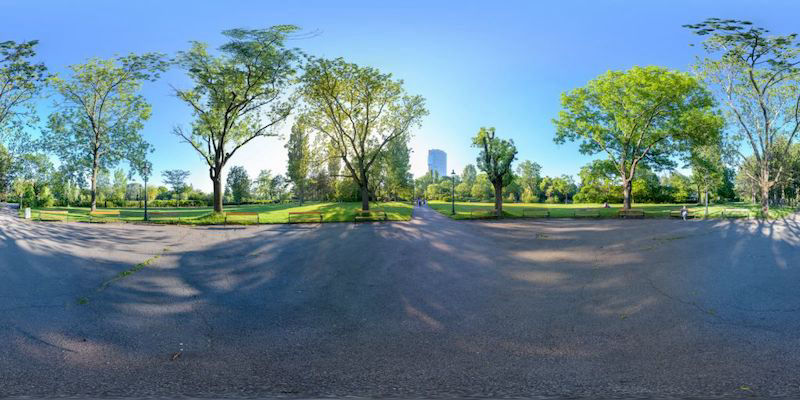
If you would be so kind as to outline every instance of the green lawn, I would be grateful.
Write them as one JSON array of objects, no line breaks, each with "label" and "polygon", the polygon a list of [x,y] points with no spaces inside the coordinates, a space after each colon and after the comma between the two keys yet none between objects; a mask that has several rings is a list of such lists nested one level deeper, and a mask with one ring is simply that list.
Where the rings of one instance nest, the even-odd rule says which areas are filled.
[{"label": "green lawn", "polygon": [[[554,204],[532,203],[503,203],[504,216],[512,218],[522,218],[524,213],[526,217],[544,217],[544,210],[549,211],[549,218],[571,218],[597,214],[599,218],[617,218],[618,211],[622,208],[622,204],[611,204],[609,208],[603,208],[603,204]],[[494,203],[475,203],[455,202],[456,215],[451,215],[451,202],[430,201],[429,206],[440,213],[454,219],[473,219],[486,218],[489,214],[480,212],[494,209]],[[734,218],[755,217],[759,211],[759,206],[751,203],[735,202],[736,203],[715,204],[709,206],[709,218],[715,218]],[[683,204],[634,204],[631,208],[644,210],[646,218],[669,218],[671,210],[679,210]],[[770,218],[781,218],[796,212],[792,207],[770,207]],[[687,205],[688,209],[701,219],[704,214],[704,206]]]},{"label": "green lawn", "polygon": [[[355,216],[355,212],[361,208],[361,203],[308,203],[301,206],[297,203],[291,204],[248,205],[236,206],[229,205],[224,207],[225,212],[239,212],[258,213],[258,223],[288,223],[289,212],[299,212],[316,211],[322,213],[323,222],[352,222]],[[145,210],[136,208],[111,208],[107,209],[99,208],[98,211],[119,210],[120,216],[89,216],[89,208],[82,208],[52,207],[52,208],[32,210],[32,220],[64,220],[86,222],[142,222]],[[226,223],[225,217],[213,214],[211,208],[148,208],[151,223],[165,223],[196,224],[201,225]],[[410,220],[412,206],[408,203],[396,202],[387,203],[372,203],[370,208],[384,210],[388,220],[398,221]],[[227,224],[256,224],[256,216],[244,215],[240,216],[228,215]],[[292,222],[302,221],[318,222],[320,218],[314,214],[304,216],[292,216]],[[68,211],[68,214],[47,214],[47,211]],[[20,210],[20,217],[24,212]]]}]

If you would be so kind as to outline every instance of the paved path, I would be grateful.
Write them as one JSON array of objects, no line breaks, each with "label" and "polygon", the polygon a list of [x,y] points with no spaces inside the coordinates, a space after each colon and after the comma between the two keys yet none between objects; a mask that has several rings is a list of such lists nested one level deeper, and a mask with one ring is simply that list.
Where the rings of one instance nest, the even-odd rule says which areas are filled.
[{"label": "paved path", "polygon": [[[522,396],[603,394],[607,396],[800,394],[800,224],[795,220],[764,223],[753,221],[554,220],[454,222],[426,208],[416,208],[413,221],[398,223],[201,227],[23,222],[6,211],[0,213],[0,395],[209,396],[215,395],[362,396]],[[115,275],[147,262],[139,271],[113,282]]]}]

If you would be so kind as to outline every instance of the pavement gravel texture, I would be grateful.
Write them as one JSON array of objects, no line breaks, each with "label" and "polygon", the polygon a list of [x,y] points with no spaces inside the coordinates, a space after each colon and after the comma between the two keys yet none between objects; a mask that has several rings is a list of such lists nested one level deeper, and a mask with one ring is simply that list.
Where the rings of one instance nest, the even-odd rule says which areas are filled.
[{"label": "pavement gravel texture", "polygon": [[549,397],[679,397],[800,396],[800,218],[775,221],[577,220],[452,221],[427,208],[415,207],[412,221],[388,223],[192,227],[125,224],[45,223],[21,220],[12,209],[0,210],[0,397],[110,396],[279,397]]}]

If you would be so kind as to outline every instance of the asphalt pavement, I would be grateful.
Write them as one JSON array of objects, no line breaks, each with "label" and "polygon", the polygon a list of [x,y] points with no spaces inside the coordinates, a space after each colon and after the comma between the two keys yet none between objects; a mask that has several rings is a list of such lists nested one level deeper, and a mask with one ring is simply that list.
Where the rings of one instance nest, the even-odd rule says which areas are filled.
[{"label": "asphalt pavement", "polygon": [[793,218],[778,221],[556,220],[452,221],[426,208],[416,208],[409,222],[197,227],[130,224],[44,223],[20,220],[12,210],[0,210],[0,396],[97,396],[140,397],[147,396],[429,397],[612,396],[619,397],[750,396],[800,396],[800,220]]}]

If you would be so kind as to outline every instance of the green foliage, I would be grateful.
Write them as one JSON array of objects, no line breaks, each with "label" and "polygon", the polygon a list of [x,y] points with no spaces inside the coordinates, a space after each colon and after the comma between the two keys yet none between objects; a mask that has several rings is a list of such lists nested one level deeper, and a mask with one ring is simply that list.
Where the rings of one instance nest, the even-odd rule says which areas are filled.
[{"label": "green foliage", "polygon": [[287,37],[299,29],[293,26],[283,25],[257,30],[235,29],[222,32],[230,40],[219,48],[220,54],[216,56],[209,53],[206,43],[193,42],[189,51],[178,53],[177,64],[183,68],[194,83],[191,89],[175,89],[177,97],[191,107],[195,119],[190,130],[177,126],[173,132],[194,148],[207,163],[211,179],[214,184],[214,210],[222,213],[222,188],[221,181],[224,166],[239,149],[257,137],[276,136],[275,127],[287,118],[294,105],[292,100],[285,96],[295,74],[298,52],[284,46]]},{"label": "green foliage", "polygon": [[300,119],[292,126],[290,137],[286,145],[288,152],[287,177],[294,185],[295,191],[302,205],[304,200],[311,159],[309,143],[309,136],[304,120]]},{"label": "green foliage", "polygon": [[95,207],[96,185],[95,180],[100,170],[113,168],[123,159],[128,160],[132,166],[146,158],[146,154],[152,150],[139,133],[150,116],[151,107],[139,93],[143,81],[154,81],[167,66],[161,54],[148,53],[141,55],[130,55],[113,59],[91,59],[84,64],[73,65],[68,68],[71,73],[69,78],[54,76],[49,80],[61,97],[54,112],[49,115],[48,129],[42,133],[43,146],[57,155],[63,163],[81,174],[88,172],[91,176],[92,207]]},{"label": "green foliage", "polygon": [[12,159],[11,155],[3,144],[0,142],[0,196],[5,202],[7,193],[10,189],[10,185],[13,179],[12,163]]},{"label": "green foliage", "polygon": [[425,194],[427,199],[440,199],[445,193],[444,188],[440,187],[440,185],[435,183],[427,186]]},{"label": "green foliage", "polygon": [[251,181],[247,172],[242,166],[235,166],[230,169],[227,178],[227,184],[226,186],[230,191],[232,198],[235,203],[240,204],[250,197],[251,189],[250,191]]},{"label": "green foliage", "polygon": [[126,200],[133,201],[144,200],[143,187],[139,182],[128,183],[126,187],[124,199]]},{"label": "green foliage", "polygon": [[399,194],[407,193],[407,197],[411,197],[412,179],[410,171],[410,155],[411,151],[408,145],[408,135],[389,142],[385,156],[385,162],[386,178],[385,185],[392,198],[396,200]]},{"label": "green foliage", "polygon": [[36,56],[35,48],[39,42],[34,40],[25,42],[4,41],[0,43],[0,144],[7,143],[13,153],[20,153],[31,150],[29,147],[30,141],[27,137],[25,128],[33,125],[36,121],[36,112],[32,101],[39,93],[46,80],[46,67],[41,63],[35,63],[31,60]]},{"label": "green foliage", "polygon": [[688,150],[688,142],[704,143],[719,131],[694,128],[718,124],[719,118],[713,111],[713,100],[710,94],[697,80],[685,73],[652,66],[648,67],[635,67],[627,71],[610,71],[593,80],[586,86],[562,94],[562,110],[554,121],[556,128],[555,142],[561,144],[567,141],[580,141],[580,151],[584,154],[604,153],[615,165],[623,184],[626,209],[630,207],[631,182],[640,163],[656,170],[675,167],[675,157]]},{"label": "green foliage", "polygon": [[681,203],[686,202],[693,198],[694,193],[691,179],[677,172],[673,171],[666,179],[667,185],[665,185],[668,192],[664,194],[669,197],[666,201]]},{"label": "green foliage", "polygon": [[174,169],[172,170],[168,170],[162,171],[162,175],[164,183],[171,187],[173,192],[180,192],[186,185],[186,180],[190,175],[190,171],[186,170]]},{"label": "green foliage", "polygon": [[[706,38],[702,45],[708,56],[698,60],[696,67],[698,74],[716,90],[718,96],[726,105],[728,121],[736,127],[733,139],[739,142],[743,141],[749,144],[752,156],[751,165],[741,171],[750,174],[749,181],[758,188],[763,213],[768,215],[770,191],[780,180],[782,175],[789,172],[779,166],[775,169],[772,160],[786,155],[800,128],[800,115],[797,110],[800,103],[800,46],[795,33],[787,35],[770,35],[766,29],[754,26],[749,21],[729,20],[710,18],[701,23],[684,26]],[[739,152],[739,162],[744,163],[746,157]]]},{"label": "green foliage", "polygon": [[482,127],[477,134],[472,140],[472,146],[481,149],[480,153],[477,159],[477,167],[486,174],[489,181],[494,184],[504,187],[511,183],[513,177],[511,165],[516,156],[517,151],[512,140],[508,140],[502,139],[496,136],[494,127],[488,128]]},{"label": "green foliage", "polygon": [[472,186],[470,185],[466,182],[461,182],[455,187],[456,198],[460,200],[464,200],[471,196],[471,192]]},{"label": "green foliage", "polygon": [[496,208],[499,212],[502,212],[502,191],[503,187],[507,186],[512,182],[513,176],[511,165],[516,157],[517,151],[512,140],[507,140],[497,137],[495,133],[495,128],[486,128],[482,127],[477,134],[472,140],[472,146],[481,149],[477,161],[477,167],[487,175],[487,179],[492,183],[495,192]]},{"label": "green foliage", "polygon": [[581,185],[579,193],[575,195],[575,202],[588,203],[622,202],[621,183],[618,177],[617,167],[613,161],[606,159],[597,159],[582,167],[579,173],[581,181]]},{"label": "green foliage", "polygon": [[471,188],[471,196],[476,199],[483,200],[492,198],[493,194],[494,194],[492,186],[488,179],[487,175],[484,173],[482,173],[477,175],[474,183]]},{"label": "green foliage", "polygon": [[475,182],[477,175],[477,171],[474,165],[468,163],[464,168],[461,175],[461,180],[467,184],[467,185],[472,186]]},{"label": "green foliage", "polygon": [[116,202],[120,202],[125,200],[125,195],[127,187],[127,177],[125,173],[122,169],[119,169],[114,172],[114,179],[113,184],[111,190],[111,195],[110,199]]},{"label": "green foliage", "polygon": [[34,185],[32,181],[23,179],[17,179],[12,184],[12,190],[15,196],[19,201],[21,207],[32,207],[36,206],[36,194],[34,189]]},{"label": "green foliage", "polygon": [[420,124],[421,120],[427,113],[422,96],[407,96],[401,80],[393,80],[391,74],[384,74],[374,68],[358,66],[340,59],[312,59],[305,67],[305,72],[300,81],[300,93],[307,107],[304,117],[312,130],[323,138],[324,142],[333,149],[333,154],[340,158],[348,175],[360,187],[363,207],[368,210],[371,185],[369,181],[373,166],[379,161],[388,144],[396,140],[401,140],[409,135],[411,128]]},{"label": "green foliage", "polygon": [[345,178],[337,181],[335,189],[335,200],[341,202],[345,202],[358,201],[361,195],[360,193],[358,184],[354,180],[349,178]]},{"label": "green foliage", "polygon": [[632,181],[632,197],[638,200],[636,202],[652,202],[654,203],[662,201],[661,192],[661,183],[659,178],[653,171],[646,167],[642,167],[637,169],[636,173]]},{"label": "green foliage", "polygon": [[36,196],[36,207],[52,207],[55,203],[55,199],[49,187],[47,186],[43,186],[39,192]]},{"label": "green foliage", "polygon": [[541,166],[537,163],[529,160],[525,160],[517,166],[516,175],[516,180],[522,189],[522,200],[526,202],[534,202],[539,200],[540,195],[539,182],[541,179]]}]

